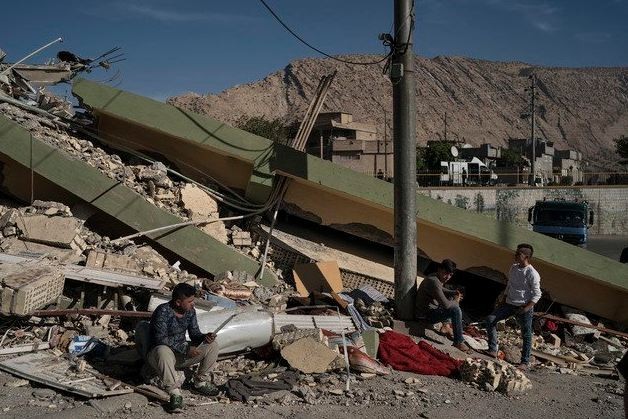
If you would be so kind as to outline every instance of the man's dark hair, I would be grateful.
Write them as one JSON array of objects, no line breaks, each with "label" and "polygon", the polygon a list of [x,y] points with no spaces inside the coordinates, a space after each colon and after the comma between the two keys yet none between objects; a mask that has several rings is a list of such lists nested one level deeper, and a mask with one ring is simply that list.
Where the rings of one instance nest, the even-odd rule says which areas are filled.
[{"label": "man's dark hair", "polygon": [[530,259],[533,255],[534,250],[533,249],[532,245],[526,243],[522,243],[517,245],[517,250],[523,249],[527,249],[529,250],[529,254],[528,256]]},{"label": "man's dark hair", "polygon": [[451,273],[452,274],[455,272],[457,264],[452,260],[450,259],[444,259],[441,263],[439,267],[442,270],[447,273]]},{"label": "man's dark hair", "polygon": [[173,288],[172,293],[172,301],[174,301],[188,298],[196,294],[196,289],[192,285],[185,283],[179,283]]}]

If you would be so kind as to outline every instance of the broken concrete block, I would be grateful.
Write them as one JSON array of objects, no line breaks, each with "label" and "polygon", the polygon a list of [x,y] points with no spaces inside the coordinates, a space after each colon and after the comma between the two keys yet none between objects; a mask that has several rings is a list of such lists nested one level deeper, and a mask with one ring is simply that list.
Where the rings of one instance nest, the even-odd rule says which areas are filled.
[{"label": "broken concrete block", "polygon": [[503,362],[496,362],[492,361],[467,358],[460,367],[460,371],[463,381],[475,384],[479,388],[488,391],[496,391],[507,394],[522,393],[532,388],[530,380],[520,371],[510,365]]},{"label": "broken concrete block", "polygon": [[101,269],[134,273],[138,273],[142,270],[137,261],[128,256],[109,253],[97,250],[91,250],[88,254],[86,262],[86,266]]},{"label": "broken concrete block", "polygon": [[15,209],[10,209],[4,213],[0,218],[0,228],[4,229],[9,226],[15,226],[16,223],[19,216],[19,211]]},{"label": "broken concrete block", "polygon": [[194,215],[200,216],[205,218],[218,213],[218,204],[211,196],[194,184],[188,184],[180,190],[181,200],[184,208],[189,212],[191,217],[194,219]]},{"label": "broken concrete block", "polygon": [[283,295],[279,294],[275,295],[273,295],[268,301],[267,303],[269,307],[278,307],[287,302],[287,297]]},{"label": "broken concrete block", "polygon": [[163,163],[159,162],[155,162],[152,166],[148,167],[141,167],[137,173],[137,177],[141,180],[148,181],[152,181],[156,187],[157,186],[164,188],[172,188],[173,185],[171,180],[167,177],[167,169]]},{"label": "broken concrete block", "polygon": [[33,216],[21,217],[17,220],[16,225],[22,234],[21,239],[24,240],[78,250],[82,252],[85,248],[85,243],[78,235],[82,225],[81,221],[73,218],[56,216],[50,217],[43,215],[31,215]]},{"label": "broken concrete block", "polygon": [[99,325],[90,325],[88,324],[84,326],[85,332],[86,335],[98,338],[105,338],[109,335],[108,331],[109,330],[104,327]]},{"label": "broken concrete block", "polygon": [[244,285],[248,282],[255,281],[255,276],[248,272],[244,271],[233,271],[232,274],[232,281],[237,282]]},{"label": "broken concrete block", "polygon": [[561,345],[561,339],[557,335],[552,333],[553,334],[550,334],[546,341],[549,344],[553,347],[555,348],[559,348]]},{"label": "broken concrete block", "polygon": [[231,271],[226,271],[218,274],[214,277],[214,281],[218,282],[225,281],[229,282],[232,281],[233,277],[233,275]]},{"label": "broken concrete block", "polygon": [[6,237],[15,236],[17,233],[17,228],[14,226],[6,226],[2,231],[3,236]]},{"label": "broken concrete block", "polygon": [[321,329],[296,329],[298,330],[284,332],[280,334],[274,336],[272,341],[272,345],[275,350],[280,351],[285,347],[295,342],[296,341],[307,337],[312,338],[318,342],[326,343],[326,339],[322,333]]},{"label": "broken concrete block", "polygon": [[107,314],[100,317],[97,321],[97,323],[101,326],[106,327],[108,326],[112,316]]},{"label": "broken concrete block", "polygon": [[[188,213],[192,220],[215,219],[219,219],[218,206],[216,201],[207,193],[195,185],[188,184],[180,190],[181,204]],[[215,221],[208,224],[199,225],[198,228],[214,238],[224,244],[228,244],[228,237],[226,228],[223,222],[219,221]]]},{"label": "broken concrete block", "polygon": [[508,362],[512,364],[518,364],[521,358],[521,350],[518,346],[510,345],[504,345],[499,348],[503,351],[504,355],[504,359]]},{"label": "broken concrete block", "polygon": [[246,246],[252,246],[252,241],[251,236],[249,232],[241,231],[237,232],[232,233],[232,239],[234,247],[235,246],[241,247]]},{"label": "broken concrete block", "polygon": [[34,200],[31,206],[35,208],[39,214],[40,213],[50,216],[57,215],[62,215],[66,216],[71,217],[72,215],[70,208],[64,204],[52,201],[48,201]]},{"label": "broken concrete block", "polygon": [[325,372],[332,362],[337,358],[338,354],[322,343],[310,337],[306,337],[295,342],[285,347],[281,351],[281,355],[289,364],[293,368],[306,374],[313,373],[321,373]]},{"label": "broken concrete block", "polygon": [[[582,311],[571,308],[572,307],[562,306],[562,309],[567,319],[581,323],[586,324],[592,325],[591,321],[586,316]],[[576,336],[594,334],[596,331],[596,329],[588,328],[582,326],[574,325],[570,325],[573,335]]]},{"label": "broken concrete block", "polygon": [[129,336],[128,335],[124,330],[120,329],[118,329],[115,334],[117,338],[123,341],[127,341]]},{"label": "broken concrete block", "polygon": [[64,275],[63,270],[50,266],[21,266],[19,270],[13,273],[6,275],[2,280],[2,312],[6,314],[22,315],[26,315],[33,311],[41,308],[48,304],[55,302],[58,297],[62,294],[64,283]]}]

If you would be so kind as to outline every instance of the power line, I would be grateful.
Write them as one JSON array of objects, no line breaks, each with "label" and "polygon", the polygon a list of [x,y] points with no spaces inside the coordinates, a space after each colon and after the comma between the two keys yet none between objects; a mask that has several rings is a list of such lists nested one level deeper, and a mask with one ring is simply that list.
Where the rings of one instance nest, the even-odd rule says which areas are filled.
[{"label": "power line", "polygon": [[387,60],[393,54],[394,50],[392,50],[386,55],[381,59],[377,61],[367,62],[359,62],[344,60],[333,56],[315,47],[309,43],[301,37],[296,33],[288,26],[283,21],[271,8],[264,0],[259,0],[263,5],[269,12],[288,32],[305,45],[311,49],[327,57],[332,59],[346,64],[361,65],[374,65],[379,64]]}]

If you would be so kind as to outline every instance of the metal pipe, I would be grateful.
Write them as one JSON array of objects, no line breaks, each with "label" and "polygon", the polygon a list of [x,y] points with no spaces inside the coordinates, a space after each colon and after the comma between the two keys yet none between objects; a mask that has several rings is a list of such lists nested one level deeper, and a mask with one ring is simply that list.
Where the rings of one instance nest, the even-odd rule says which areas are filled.
[{"label": "metal pipe", "polygon": [[192,221],[183,222],[164,226],[140,232],[112,240],[110,243],[115,243],[150,234],[166,230],[193,225],[208,224],[220,221],[225,221],[238,220],[255,215],[255,214],[263,212],[263,210],[258,211],[260,212],[248,214],[240,216],[227,217],[214,219],[207,219]]},{"label": "metal pipe", "polygon": [[52,45],[58,42],[63,42],[63,38],[59,37],[38,49],[29,54],[23,58],[2,71],[1,73],[0,71],[0,76],[2,76],[7,73],[13,68],[24,61],[33,56]]},{"label": "metal pipe", "polygon": [[138,311],[110,310],[102,309],[62,309],[58,310],[40,310],[34,311],[29,315],[39,317],[52,317],[72,315],[110,315],[116,317],[139,318],[149,318],[152,316],[152,312]]}]

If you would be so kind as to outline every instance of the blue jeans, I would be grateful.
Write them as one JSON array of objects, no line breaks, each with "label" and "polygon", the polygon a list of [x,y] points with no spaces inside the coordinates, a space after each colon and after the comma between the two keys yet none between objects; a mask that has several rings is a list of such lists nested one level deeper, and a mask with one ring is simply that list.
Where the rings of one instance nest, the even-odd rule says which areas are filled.
[{"label": "blue jeans", "polygon": [[464,341],[463,337],[462,316],[462,311],[458,305],[455,305],[449,309],[441,308],[429,309],[427,313],[427,318],[429,322],[434,323],[442,322],[446,320],[451,320],[453,328],[454,336],[453,344],[456,345],[460,344]]},{"label": "blue jeans", "polygon": [[496,326],[499,321],[506,319],[512,315],[516,315],[518,321],[521,329],[523,343],[521,359],[521,363],[528,364],[531,350],[532,336],[532,330],[533,308],[523,313],[519,312],[520,307],[508,304],[503,304],[495,309],[492,314],[487,317],[486,322],[486,326],[488,337],[489,351],[493,352],[497,352],[498,348],[497,331]]}]

